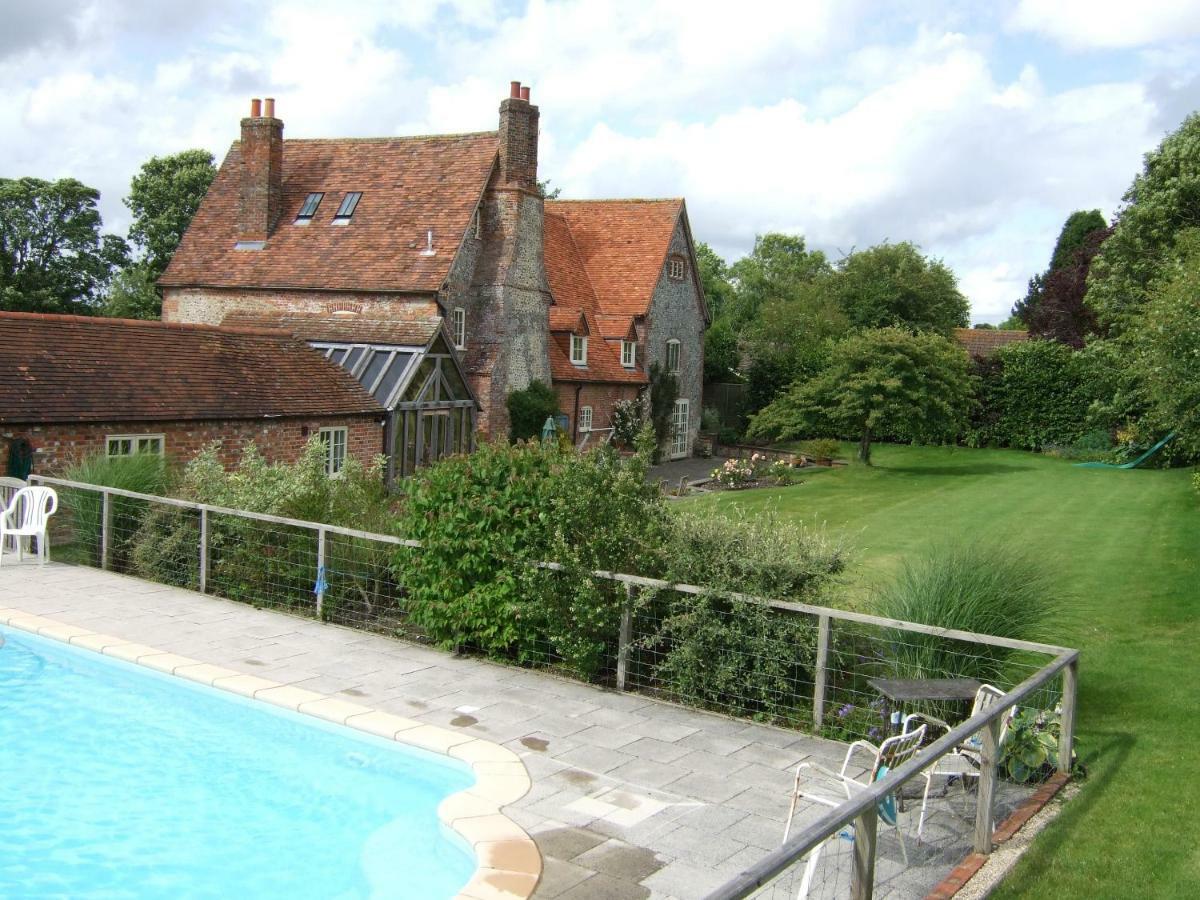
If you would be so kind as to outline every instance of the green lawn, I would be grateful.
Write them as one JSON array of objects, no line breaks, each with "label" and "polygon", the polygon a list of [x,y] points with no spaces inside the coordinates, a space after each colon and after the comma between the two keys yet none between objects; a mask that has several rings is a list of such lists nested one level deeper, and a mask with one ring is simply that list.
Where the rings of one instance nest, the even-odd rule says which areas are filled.
[{"label": "green lawn", "polygon": [[1079,469],[1064,461],[1013,451],[879,446],[874,466],[814,471],[800,486],[716,495],[696,502],[767,509],[848,534],[859,553],[855,605],[869,604],[870,582],[888,575],[905,557],[934,542],[963,538],[1003,542],[1028,547],[1053,567],[1070,598],[1060,643],[1080,648],[1080,747],[1089,775],[1079,795],[1038,839],[998,897],[1200,897],[1200,500],[1190,487],[1190,471]]}]

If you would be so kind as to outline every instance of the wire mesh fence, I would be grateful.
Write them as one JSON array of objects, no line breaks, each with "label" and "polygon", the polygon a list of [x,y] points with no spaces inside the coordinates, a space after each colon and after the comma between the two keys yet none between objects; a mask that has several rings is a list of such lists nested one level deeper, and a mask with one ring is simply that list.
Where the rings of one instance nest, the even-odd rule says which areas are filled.
[{"label": "wire mesh fence", "polygon": [[[1025,796],[998,751],[986,758],[980,735],[1009,720],[1010,705],[1044,713],[1063,706],[1058,760],[1017,773],[1033,779],[1071,766],[1075,670],[1066,668],[1066,649],[960,632],[844,611],[751,597],[615,573],[575,571],[553,563],[539,565],[528,583],[533,596],[524,630],[533,636],[508,661],[743,719],[812,733],[843,742],[865,740],[876,746],[912,725],[927,724],[923,765],[880,801],[867,835],[862,820],[824,821],[819,838],[754,888],[721,896],[842,897],[860,889],[864,880],[901,891],[911,866],[955,862],[936,858],[982,840],[983,824]],[[398,554],[421,553],[420,545],[391,536],[44,478],[60,494],[60,514],[53,522],[54,557],[351,627],[420,640],[395,563]],[[963,688],[958,695],[890,697],[888,681],[926,684],[947,680]],[[978,686],[992,685],[1005,695],[987,722],[975,716],[973,730],[963,730]],[[833,802],[853,803],[878,774],[855,764],[844,773],[855,786],[835,782]],[[830,807],[808,805],[807,822]]]}]

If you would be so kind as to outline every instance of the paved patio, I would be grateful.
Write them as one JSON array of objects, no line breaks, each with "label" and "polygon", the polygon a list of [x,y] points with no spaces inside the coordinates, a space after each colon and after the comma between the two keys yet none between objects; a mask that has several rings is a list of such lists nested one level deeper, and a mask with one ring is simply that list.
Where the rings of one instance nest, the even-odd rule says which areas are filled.
[{"label": "paved patio", "polygon": [[[0,571],[0,601],[5,605],[269,679],[351,699],[359,703],[501,743],[519,754],[534,782],[530,793],[504,810],[534,838],[545,860],[543,879],[534,896],[548,898],[692,898],[701,896],[779,845],[794,766],[805,758],[839,766],[844,746],[795,732],[725,718],[529,671],[451,655],[425,647],[88,568],[6,564]],[[903,867],[894,837],[881,833],[878,896],[922,897],[968,850],[970,827],[961,811],[940,800],[927,825],[924,845],[908,839],[911,866]],[[1029,792],[1002,785],[998,813],[1001,818]],[[814,820],[823,810],[805,809],[796,824]]]}]

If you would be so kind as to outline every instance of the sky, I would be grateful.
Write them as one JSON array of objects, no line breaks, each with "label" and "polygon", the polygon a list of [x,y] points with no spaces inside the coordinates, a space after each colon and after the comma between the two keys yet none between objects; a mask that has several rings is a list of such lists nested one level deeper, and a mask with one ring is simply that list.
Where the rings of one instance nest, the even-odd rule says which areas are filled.
[{"label": "sky", "polygon": [[383,2],[103,0],[0,0],[0,177],[74,177],[100,190],[105,229],[124,234],[130,221],[122,200],[139,165],[151,157],[200,146],[223,158],[253,97],[274,96],[288,137],[399,135],[493,130],[511,79],[529,85],[541,113],[540,175],[569,198],[684,196],[695,236],[731,261],[751,250],[756,233],[795,232],[834,258],[883,241],[911,241],[955,270],[976,322],[1003,320],[1033,274],[1046,268],[1058,229],[1072,210],[1098,208],[1111,218],[1146,154],[1200,104],[1200,3],[1195,0],[907,0],[903,3],[824,0],[713,2],[706,0],[387,0]]}]

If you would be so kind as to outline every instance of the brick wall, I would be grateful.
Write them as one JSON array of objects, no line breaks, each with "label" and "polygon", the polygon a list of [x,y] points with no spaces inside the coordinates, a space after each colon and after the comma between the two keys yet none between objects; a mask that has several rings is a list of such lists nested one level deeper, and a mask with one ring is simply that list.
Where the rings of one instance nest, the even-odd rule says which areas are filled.
[{"label": "brick wall", "polygon": [[[593,410],[592,425],[594,429],[605,429],[611,426],[613,408],[618,401],[637,399],[639,386],[622,384],[584,384],[579,393],[579,407],[591,406]],[[558,398],[560,411],[568,416],[570,435],[575,436],[575,413],[576,391],[578,384],[566,382],[556,382],[554,386]]]},{"label": "brick wall", "polygon": [[242,119],[240,149],[242,168],[239,198],[238,236],[241,241],[266,241],[277,223],[282,207],[283,122],[272,116],[260,116]]},{"label": "brick wall", "polygon": [[332,313],[339,310],[350,310],[371,318],[426,319],[441,314],[434,296],[416,296],[370,293],[315,291],[281,291],[215,288],[168,288],[164,290],[162,320],[172,322],[219,325],[229,312],[284,313]]},{"label": "brick wall", "polygon": [[[223,465],[231,468],[239,462],[242,451],[252,440],[268,460],[292,462],[298,457],[309,437],[323,427],[347,427],[347,454],[366,465],[383,450],[383,431],[379,415],[361,415],[257,420],[176,422],[154,422],[27,425],[0,425],[0,438],[25,437],[34,446],[34,473],[53,475],[85,456],[106,452],[106,435],[129,434],[164,434],[166,456],[174,463],[185,464],[204,446],[214,441],[221,441],[220,455]],[[6,453],[6,442],[0,440],[0,453]]]}]

